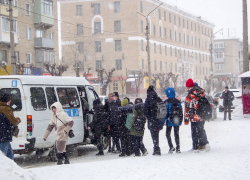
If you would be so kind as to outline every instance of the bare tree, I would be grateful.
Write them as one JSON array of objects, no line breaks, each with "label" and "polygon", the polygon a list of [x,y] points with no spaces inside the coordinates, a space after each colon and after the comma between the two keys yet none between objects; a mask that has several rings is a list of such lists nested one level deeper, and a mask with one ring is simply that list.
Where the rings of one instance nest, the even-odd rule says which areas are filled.
[{"label": "bare tree", "polygon": [[84,76],[86,80],[88,80],[88,76],[90,73],[89,72],[91,69],[91,67],[88,67],[87,70],[87,72],[84,72],[83,76]]},{"label": "bare tree", "polygon": [[124,90],[126,87],[127,82],[126,82],[128,78],[128,73],[126,69],[126,76],[125,77],[121,75],[123,74],[118,75],[118,79],[121,85],[122,89],[122,99],[124,95]]},{"label": "bare tree", "polygon": [[44,63],[44,66],[47,71],[53,76],[62,76],[62,73],[66,71],[68,69],[68,65],[61,65],[57,66],[54,62],[54,64],[46,63]]},{"label": "bare tree", "polygon": [[172,80],[174,84],[174,88],[177,88],[178,77],[179,75],[172,74],[171,77]]},{"label": "bare tree", "polygon": [[102,85],[102,95],[106,95],[107,89],[108,86],[111,81],[111,79],[115,70],[115,68],[113,68],[109,71],[107,72],[105,69],[101,68],[100,69],[96,69],[96,70],[98,74],[98,79],[99,81]]},{"label": "bare tree", "polygon": [[136,98],[138,96],[139,90],[140,85],[143,83],[143,78],[144,80],[145,75],[142,71],[138,70],[131,70],[130,73],[131,74],[133,75],[133,78],[135,78],[135,82],[136,92]]}]

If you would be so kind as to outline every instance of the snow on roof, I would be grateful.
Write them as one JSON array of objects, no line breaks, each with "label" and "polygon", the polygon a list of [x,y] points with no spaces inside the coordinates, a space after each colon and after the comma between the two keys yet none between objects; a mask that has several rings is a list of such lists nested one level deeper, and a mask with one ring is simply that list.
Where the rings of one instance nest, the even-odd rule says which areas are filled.
[{"label": "snow on roof", "polygon": [[237,77],[249,77],[250,79],[250,71],[248,71],[244,73]]},{"label": "snow on roof", "polygon": [[0,76],[0,79],[18,79],[23,83],[21,84],[30,85],[40,84],[53,85],[90,85],[90,83],[83,77],[78,77],[60,76],[35,76],[17,75],[10,75],[6,76]]}]

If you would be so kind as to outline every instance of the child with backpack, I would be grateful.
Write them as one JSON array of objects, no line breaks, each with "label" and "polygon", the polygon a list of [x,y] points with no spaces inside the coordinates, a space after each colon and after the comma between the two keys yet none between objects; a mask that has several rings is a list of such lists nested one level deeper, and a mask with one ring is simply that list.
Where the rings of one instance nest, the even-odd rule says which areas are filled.
[{"label": "child with backpack", "polygon": [[[179,100],[175,98],[175,91],[173,87],[170,87],[164,90],[168,98],[165,102],[166,102],[166,106],[167,110],[166,116],[163,120],[163,125],[164,125],[166,120],[167,120],[166,125],[166,136],[168,141],[169,149],[169,153],[172,154],[175,150],[177,154],[178,153],[181,153],[180,148],[179,131],[179,127],[181,124],[183,119],[183,115],[182,108],[181,104]],[[173,146],[171,139],[171,131],[173,126],[174,128],[174,133],[176,145],[176,150]]]},{"label": "child with backpack", "polygon": [[135,104],[133,112],[133,117],[131,125],[130,133],[132,142],[133,149],[135,154],[135,157],[140,157],[141,155],[140,151],[142,152],[143,156],[146,156],[148,153],[143,143],[144,129],[145,129],[146,117],[144,116],[143,107],[144,106],[139,106],[138,109],[136,105],[141,103],[143,102],[141,98],[136,98],[135,100]]}]

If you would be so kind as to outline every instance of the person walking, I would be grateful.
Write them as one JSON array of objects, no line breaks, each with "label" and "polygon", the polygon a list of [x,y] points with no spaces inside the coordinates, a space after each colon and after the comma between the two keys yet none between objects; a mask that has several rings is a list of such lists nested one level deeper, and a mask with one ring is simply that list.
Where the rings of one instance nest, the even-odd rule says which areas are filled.
[{"label": "person walking", "polygon": [[[180,147],[179,128],[181,124],[183,117],[182,108],[181,104],[179,100],[175,98],[175,91],[173,87],[170,87],[164,90],[168,98],[166,101],[168,103],[166,104],[167,112],[166,116],[163,120],[163,125],[164,125],[166,120],[167,120],[166,125],[166,136],[168,141],[169,149],[169,153],[172,154],[175,150],[177,154],[178,153],[181,153],[180,148]],[[176,145],[176,150],[174,147],[172,143],[171,136],[171,132],[173,126],[174,130],[174,133]],[[177,113],[175,117],[175,114],[171,114],[172,112],[175,113]],[[177,106],[179,107],[176,107]],[[173,112],[174,111],[176,112]],[[177,121],[179,122],[176,122]]]},{"label": "person walking", "polygon": [[101,135],[105,133],[108,127],[108,125],[107,121],[104,117],[104,107],[101,102],[99,98],[93,101],[93,108],[94,110],[93,121],[89,124],[88,129],[90,129],[94,135],[94,139],[96,139],[97,145],[97,149],[100,151],[95,155],[99,156],[100,155],[104,155],[103,148],[102,140]]},{"label": "person walking", "polygon": [[66,145],[68,141],[68,135],[70,130],[73,126],[74,123],[71,117],[69,117],[67,113],[63,111],[62,104],[59,102],[54,102],[50,107],[50,108],[52,111],[52,117],[50,122],[44,135],[43,140],[46,141],[46,140],[50,134],[54,127],[55,129],[56,140],[57,158],[58,160],[57,165],[59,165],[63,164],[63,157],[65,160],[64,164],[70,164],[68,157],[66,153]]},{"label": "person walking", "polygon": [[[135,100],[135,104],[133,112],[133,118],[131,124],[130,135],[134,153],[135,153],[135,157],[140,157],[141,155],[140,151],[142,152],[143,156],[146,156],[148,154],[147,150],[144,145],[143,140],[145,125],[146,121],[146,117],[144,116],[143,109],[143,102],[141,98],[136,98]],[[137,106],[135,105],[140,105],[138,104],[142,104],[142,106]]]},{"label": "person walking", "polygon": [[193,145],[192,151],[196,153],[197,152],[199,152],[199,146],[205,146],[205,147],[208,151],[210,148],[207,138],[205,130],[203,132],[203,125],[202,121],[205,121],[197,114],[197,110],[199,105],[198,103],[199,97],[203,97],[205,96],[205,92],[204,89],[197,87],[196,88],[192,79],[188,79],[186,82],[186,86],[188,90],[188,93],[186,97],[185,104],[185,108],[184,119],[186,126],[189,122],[190,120],[191,124],[191,130]]},{"label": "person walking", "polygon": [[225,90],[222,94],[221,99],[223,99],[224,113],[224,120],[226,120],[227,118],[227,111],[228,113],[228,118],[229,120],[233,120],[231,118],[231,106],[233,105],[232,102],[234,99],[234,94],[230,91],[228,89],[228,85],[227,87],[226,85]]},{"label": "person walking", "polygon": [[5,156],[13,160],[14,158],[14,154],[10,143],[12,140],[13,133],[13,129],[21,122],[20,118],[14,116],[14,114],[12,108],[10,107],[11,99],[11,95],[10,95],[6,93],[1,93],[0,96],[0,139],[0,149]]},{"label": "person walking", "polygon": [[150,85],[147,90],[147,97],[145,101],[144,108],[144,114],[147,118],[148,122],[148,128],[150,131],[154,146],[153,151],[153,155],[161,155],[161,151],[159,145],[159,131],[163,128],[162,121],[162,120],[157,118],[157,103],[162,101],[158,96],[154,89],[155,88],[151,85]]}]

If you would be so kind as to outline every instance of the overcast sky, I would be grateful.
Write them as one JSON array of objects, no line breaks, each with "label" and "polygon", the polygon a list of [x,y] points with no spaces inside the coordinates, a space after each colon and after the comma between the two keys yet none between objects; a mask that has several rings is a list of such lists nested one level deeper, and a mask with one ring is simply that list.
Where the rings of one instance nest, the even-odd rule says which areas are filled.
[{"label": "overcast sky", "polygon": [[[228,27],[229,29],[230,37],[236,37],[242,39],[243,28],[242,11],[242,0],[168,0],[169,2],[174,4],[189,11],[206,19],[215,24],[214,33],[223,28],[223,36],[228,36]],[[250,9],[249,8],[250,4],[250,0],[247,0],[248,4],[248,14],[250,14]],[[248,15],[248,24],[249,28],[248,29],[250,28],[250,19]],[[216,37],[221,36],[219,33]]]}]

